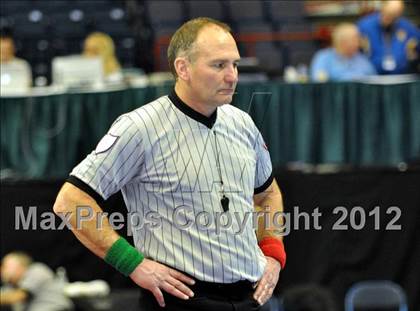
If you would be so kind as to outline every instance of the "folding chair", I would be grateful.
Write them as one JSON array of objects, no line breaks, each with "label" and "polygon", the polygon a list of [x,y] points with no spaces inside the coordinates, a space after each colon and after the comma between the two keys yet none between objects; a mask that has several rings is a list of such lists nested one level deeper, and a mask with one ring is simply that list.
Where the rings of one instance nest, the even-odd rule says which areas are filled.
[{"label": "folding chair", "polygon": [[348,291],[345,298],[345,311],[366,310],[379,310],[383,309],[388,310],[393,310],[392,307],[399,311],[408,311],[405,292],[399,285],[390,281],[381,280],[379,281],[364,281],[354,284]]}]

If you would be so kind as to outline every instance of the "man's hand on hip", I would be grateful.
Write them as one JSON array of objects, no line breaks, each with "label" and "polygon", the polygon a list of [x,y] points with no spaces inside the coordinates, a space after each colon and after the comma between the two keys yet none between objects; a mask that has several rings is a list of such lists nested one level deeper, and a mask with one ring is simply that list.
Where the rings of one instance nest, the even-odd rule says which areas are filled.
[{"label": "man's hand on hip", "polygon": [[183,283],[194,285],[194,280],[178,271],[152,260],[144,259],[129,276],[139,286],[152,292],[161,307],[165,306],[164,298],[161,289],[172,295],[181,299],[188,299],[195,294]]},{"label": "man's hand on hip", "polygon": [[254,294],[254,299],[257,300],[260,305],[262,305],[266,303],[272,295],[273,292],[276,286],[278,281],[281,268],[280,263],[275,259],[271,257],[266,256],[267,264],[264,273],[262,277],[257,284],[255,293]]}]

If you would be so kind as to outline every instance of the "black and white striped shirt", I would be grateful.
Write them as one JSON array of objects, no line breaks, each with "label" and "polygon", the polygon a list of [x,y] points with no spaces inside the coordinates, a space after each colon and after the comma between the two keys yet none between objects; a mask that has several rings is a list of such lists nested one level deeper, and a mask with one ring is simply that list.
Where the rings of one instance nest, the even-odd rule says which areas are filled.
[{"label": "black and white striped shirt", "polygon": [[[270,157],[262,137],[249,115],[231,105],[222,105],[208,118],[184,104],[173,91],[170,96],[164,96],[118,118],[93,152],[86,157],[71,173],[69,181],[80,187],[85,188],[104,199],[121,190],[129,212],[141,215],[143,220],[149,218],[155,221],[156,226],[139,225],[132,223],[135,246],[147,257],[187,273],[200,280],[209,282],[228,283],[244,280],[255,281],[261,277],[267,262],[258,245],[252,222],[253,195],[266,189],[272,182],[272,169]],[[205,226],[205,222],[222,214],[221,199],[223,192],[229,199],[229,214],[233,223],[219,232],[215,226]]]}]

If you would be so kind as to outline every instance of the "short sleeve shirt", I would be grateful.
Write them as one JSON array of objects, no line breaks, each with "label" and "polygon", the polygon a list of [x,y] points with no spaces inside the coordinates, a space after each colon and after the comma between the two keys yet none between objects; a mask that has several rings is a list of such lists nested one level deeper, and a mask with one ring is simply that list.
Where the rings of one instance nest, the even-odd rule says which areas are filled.
[{"label": "short sleeve shirt", "polygon": [[[187,273],[198,279],[210,282],[229,283],[241,280],[256,281],[262,276],[266,261],[257,243],[255,232],[253,195],[266,189],[273,180],[270,156],[261,134],[248,114],[230,105],[219,106],[214,114],[207,118],[189,107],[173,92],[118,118],[93,152],[72,171],[69,181],[91,194],[99,200],[105,199],[121,189],[130,216],[129,223],[132,228],[135,245],[147,257]],[[220,203],[223,196],[229,198],[229,209],[225,214]]]}]

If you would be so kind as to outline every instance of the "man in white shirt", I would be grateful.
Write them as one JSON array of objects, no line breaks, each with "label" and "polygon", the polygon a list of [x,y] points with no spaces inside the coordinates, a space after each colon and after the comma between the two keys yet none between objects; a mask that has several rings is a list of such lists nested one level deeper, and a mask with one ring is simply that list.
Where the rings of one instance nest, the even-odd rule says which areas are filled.
[{"label": "man in white shirt", "polygon": [[[134,247],[117,234],[108,222],[98,227],[94,218],[73,229],[78,239],[93,252],[144,289],[142,307],[146,310],[158,310],[165,305],[167,311],[208,310],[258,310],[271,296],[279,278],[280,270],[285,267],[286,258],[281,235],[267,227],[258,240],[250,220],[256,205],[264,207],[272,218],[282,211],[282,196],[273,175],[269,153],[261,134],[248,114],[230,104],[238,79],[237,66],[240,56],[229,26],[208,18],[198,18],[185,23],[173,36],[168,49],[168,58],[172,72],[176,79],[175,87],[172,92],[118,118],[93,152],[75,167],[58,195],[54,208],[55,213],[70,213],[72,225],[77,223],[78,206],[86,206],[94,214],[102,214],[100,204],[121,189],[128,210],[147,222],[151,215],[160,225],[133,226]],[[214,219],[222,214],[227,217],[237,215],[242,221],[231,218],[232,222],[220,233],[213,225],[203,224],[203,218]]]},{"label": "man in white shirt", "polygon": [[331,48],[322,49],[315,54],[312,61],[310,70],[311,72],[311,80],[319,82],[332,81],[349,81],[359,79],[369,75],[373,75],[377,73],[367,57],[359,52],[359,47],[360,37],[358,29],[354,24],[348,23],[342,23],[337,25],[332,35],[333,45]]},{"label": "man in white shirt", "polygon": [[1,298],[0,302],[2,306],[7,305],[13,306],[13,310],[17,310],[21,307],[28,311],[68,311],[73,310],[73,304],[64,294],[63,289],[63,285],[50,268],[43,263],[33,262],[31,257],[22,252],[13,252],[8,254],[3,258],[1,266],[1,278],[6,287],[1,289]]},{"label": "man in white shirt", "polygon": [[15,52],[15,47],[13,39],[10,35],[3,35],[3,33],[0,37],[0,57],[1,79],[1,86],[2,90],[7,88],[22,89],[27,89],[32,86],[32,75],[30,66],[28,62],[20,58],[16,57]]}]

